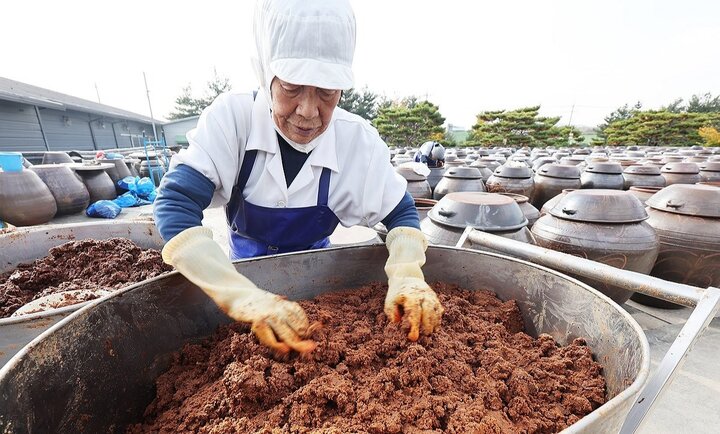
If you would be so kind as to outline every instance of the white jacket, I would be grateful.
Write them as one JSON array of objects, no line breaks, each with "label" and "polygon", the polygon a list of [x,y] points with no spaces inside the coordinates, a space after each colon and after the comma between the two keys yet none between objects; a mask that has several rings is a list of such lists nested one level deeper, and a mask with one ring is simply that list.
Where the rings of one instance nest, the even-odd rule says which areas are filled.
[{"label": "white jacket", "polygon": [[321,172],[324,166],[332,170],[328,205],[339,219],[342,225],[347,227],[355,225],[374,226],[389,214],[401,200],[406,190],[406,182],[392,167],[388,148],[376,131],[367,121],[340,108],[335,109],[327,130],[317,138],[320,142],[310,155],[291,185],[287,187],[283,170],[281,157],[267,97],[261,89],[254,102],[251,93],[226,93],[219,96],[200,116],[197,127],[186,134],[190,145],[172,159],[171,168],[179,164],[188,165],[210,179],[216,186],[214,203],[223,205],[228,202],[239,173],[245,151],[255,149],[259,151],[243,197],[252,204],[268,207],[303,207],[316,205]]}]

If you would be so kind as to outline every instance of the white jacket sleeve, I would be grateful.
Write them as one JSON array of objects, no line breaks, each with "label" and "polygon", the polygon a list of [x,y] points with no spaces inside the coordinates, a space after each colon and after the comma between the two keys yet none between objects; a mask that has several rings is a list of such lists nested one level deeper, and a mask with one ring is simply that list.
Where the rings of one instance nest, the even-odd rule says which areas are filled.
[{"label": "white jacket sleeve", "polygon": [[216,187],[215,196],[220,198],[220,205],[228,202],[239,171],[240,163],[239,156],[244,149],[249,131],[253,100],[251,94],[240,94],[226,93],[221,95],[208,107],[204,110],[198,121],[197,127],[187,133],[189,146],[172,158],[171,169],[180,164],[190,166],[212,181]]}]

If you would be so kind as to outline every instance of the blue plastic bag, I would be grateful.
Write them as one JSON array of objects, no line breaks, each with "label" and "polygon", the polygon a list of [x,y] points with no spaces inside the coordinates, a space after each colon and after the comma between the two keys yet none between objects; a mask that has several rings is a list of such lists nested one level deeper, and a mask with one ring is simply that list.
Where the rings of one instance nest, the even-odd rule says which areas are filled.
[{"label": "blue plastic bag", "polygon": [[120,213],[122,209],[119,205],[112,201],[108,200],[100,200],[90,205],[86,210],[86,215],[89,217],[94,217],[112,219],[116,218]]},{"label": "blue plastic bag", "polygon": [[132,207],[150,204],[152,202],[139,197],[134,191],[129,191],[129,192],[122,194],[112,201],[123,208]]},{"label": "blue plastic bag", "polygon": [[139,177],[125,177],[117,182],[120,187],[134,194],[139,200],[143,200],[145,202],[139,202],[135,205],[128,205],[130,206],[145,205],[154,202],[156,195],[155,187],[150,178],[146,177],[141,178]]},{"label": "blue plastic bag", "polygon": [[151,179],[146,177],[140,179],[135,183],[136,188],[135,192],[141,197],[145,197],[154,191],[155,187]]}]

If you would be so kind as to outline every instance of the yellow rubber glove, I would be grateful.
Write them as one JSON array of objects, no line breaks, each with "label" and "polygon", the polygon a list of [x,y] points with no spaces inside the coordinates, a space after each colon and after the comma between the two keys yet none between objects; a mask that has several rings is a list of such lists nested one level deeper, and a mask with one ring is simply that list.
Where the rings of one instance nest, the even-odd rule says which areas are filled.
[{"label": "yellow rubber glove", "polygon": [[185,230],[169,241],[162,250],[163,260],[200,288],[215,301],[222,310],[237,321],[252,323],[252,330],[261,343],[282,353],[287,353],[292,349],[304,353],[312,351],[316,345],[312,340],[302,340],[312,331],[303,310],[297,303],[289,301],[278,295],[259,289],[248,279],[239,273],[217,243],[213,241],[211,229],[203,227],[194,227]]},{"label": "yellow rubber glove", "polygon": [[436,294],[425,281],[421,268],[426,259],[427,240],[422,232],[414,228],[406,227],[398,227],[390,231],[386,238],[386,243],[389,253],[389,257],[385,267],[389,286],[384,306],[385,313],[392,322],[400,322],[402,317],[400,307],[410,323],[409,340],[416,341],[419,337],[420,330],[427,335],[431,334],[440,324],[441,318],[444,310]]}]

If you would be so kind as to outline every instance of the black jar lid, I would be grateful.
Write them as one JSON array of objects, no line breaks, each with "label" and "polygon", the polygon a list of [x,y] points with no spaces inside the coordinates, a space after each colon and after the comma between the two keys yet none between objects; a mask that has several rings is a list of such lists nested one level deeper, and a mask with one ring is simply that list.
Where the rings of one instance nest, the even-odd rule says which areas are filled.
[{"label": "black jar lid", "polygon": [[662,211],[691,216],[720,218],[720,188],[711,185],[689,184],[674,184],[664,188],[645,202],[651,208]]},{"label": "black jar lid", "polygon": [[586,190],[575,190],[568,193],[549,210],[549,214],[562,219],[592,223],[631,223],[643,221],[649,217],[642,202],[632,194],[626,191],[606,189],[588,189]]}]

